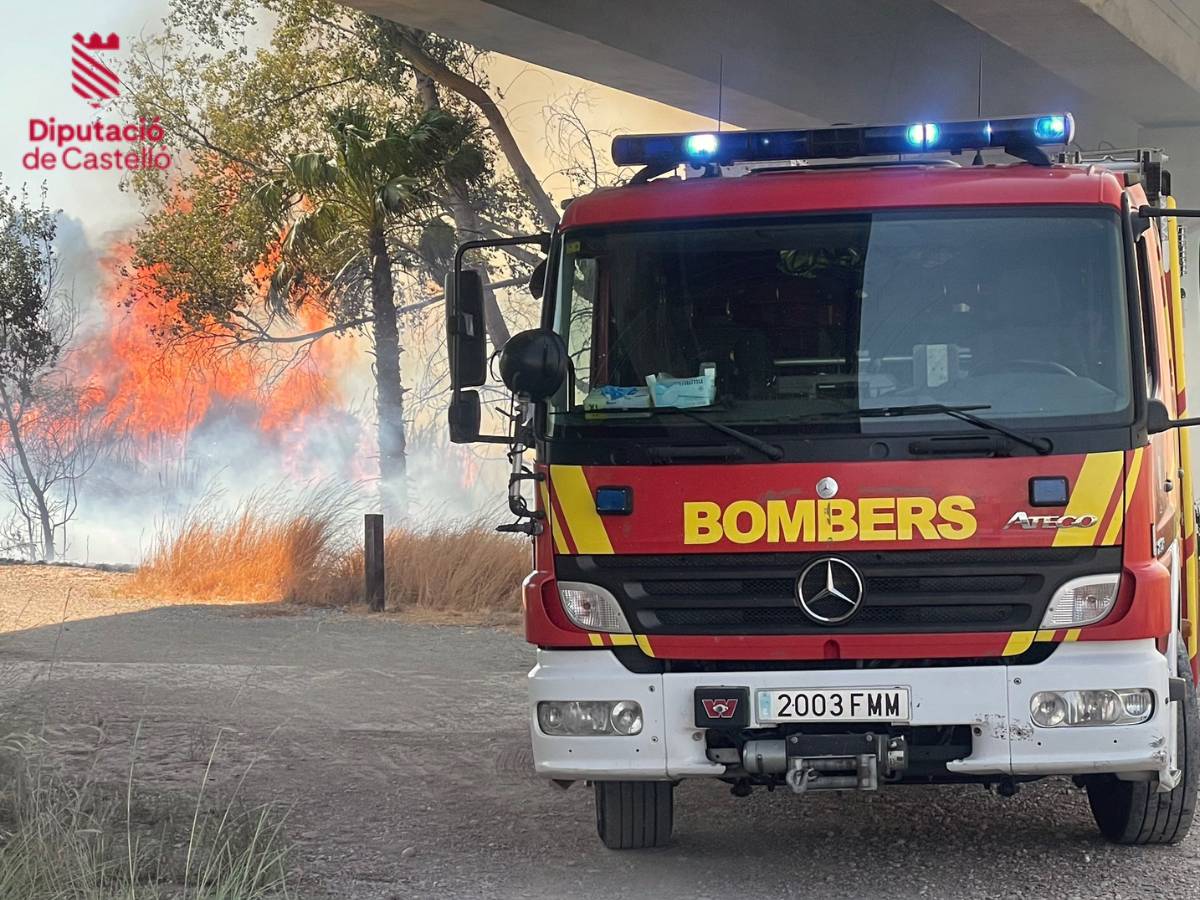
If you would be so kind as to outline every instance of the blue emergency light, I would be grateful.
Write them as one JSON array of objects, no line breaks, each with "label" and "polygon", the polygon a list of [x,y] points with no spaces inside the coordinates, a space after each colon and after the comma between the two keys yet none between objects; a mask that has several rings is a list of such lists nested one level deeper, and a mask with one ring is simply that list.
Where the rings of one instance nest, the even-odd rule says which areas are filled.
[{"label": "blue emergency light", "polygon": [[613,139],[612,156],[617,165],[672,166],[682,164],[697,165],[779,160],[845,159],[856,157],[1001,148],[1022,156],[1041,146],[1070,144],[1074,136],[1074,119],[1069,113],[996,118],[946,122],[924,122],[877,126],[839,126],[824,129],[645,135],[622,135]]}]

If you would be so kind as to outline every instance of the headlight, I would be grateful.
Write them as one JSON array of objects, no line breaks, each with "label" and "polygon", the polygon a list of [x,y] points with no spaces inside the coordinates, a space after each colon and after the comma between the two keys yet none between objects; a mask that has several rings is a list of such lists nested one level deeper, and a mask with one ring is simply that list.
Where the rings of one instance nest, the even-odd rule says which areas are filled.
[{"label": "headlight", "polygon": [[558,582],[558,589],[564,611],[570,620],[579,627],[591,631],[615,633],[632,633],[627,620],[614,596],[608,591],[596,585],[567,582]]},{"label": "headlight", "polygon": [[1076,627],[1101,621],[1110,612],[1116,599],[1120,576],[1116,574],[1086,576],[1068,581],[1056,590],[1041,623],[1041,629],[1052,629]]},{"label": "headlight", "polygon": [[612,701],[594,701],[572,700],[568,701],[542,701],[537,704],[537,717],[539,726],[543,733],[554,736],[592,736],[615,735],[629,736],[640,734],[643,724],[642,709],[639,703],[630,700]]},{"label": "headlight", "polygon": [[1138,724],[1150,719],[1154,706],[1153,693],[1147,689],[1107,689],[1074,691],[1045,691],[1034,694],[1030,703],[1032,721],[1038,726],[1048,727]]}]

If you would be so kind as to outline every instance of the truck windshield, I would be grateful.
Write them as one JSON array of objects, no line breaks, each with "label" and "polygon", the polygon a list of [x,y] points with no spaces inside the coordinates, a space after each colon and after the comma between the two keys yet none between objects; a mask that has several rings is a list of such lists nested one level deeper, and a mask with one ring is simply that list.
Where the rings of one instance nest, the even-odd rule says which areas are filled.
[{"label": "truck windshield", "polygon": [[1024,208],[1017,212],[1001,210],[870,212],[732,224],[667,224],[647,228],[567,231],[561,241],[553,324],[566,340],[573,365],[573,378],[550,406],[551,433],[564,428],[636,428],[656,418],[628,413],[651,402],[692,408],[730,426],[785,433],[814,426],[871,433],[963,429],[963,423],[937,415],[898,418],[854,413],[875,408],[930,404],[981,407],[991,421],[1024,421],[1030,429],[1129,422],[1132,383],[1119,218],[1109,209]]}]

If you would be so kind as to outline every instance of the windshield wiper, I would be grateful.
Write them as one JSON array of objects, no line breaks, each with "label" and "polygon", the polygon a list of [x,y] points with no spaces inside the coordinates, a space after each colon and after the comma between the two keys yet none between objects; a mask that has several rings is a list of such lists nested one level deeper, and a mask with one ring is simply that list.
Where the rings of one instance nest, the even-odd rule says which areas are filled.
[{"label": "windshield wiper", "polygon": [[784,458],[783,450],[778,446],[762,440],[752,435],[705,416],[690,409],[678,407],[651,407],[646,409],[615,410],[604,410],[604,416],[629,414],[656,415],[667,413],[683,415],[737,440],[749,447],[758,451],[774,462]]},{"label": "windshield wiper", "polygon": [[837,414],[842,415],[852,414],[861,417],[895,417],[934,414],[940,413],[973,425],[979,428],[997,433],[1034,450],[1040,455],[1050,454],[1054,446],[1048,438],[1029,436],[1009,429],[993,421],[974,415],[973,410],[989,409],[991,405],[983,404],[964,406],[952,406],[934,403],[932,404],[917,404],[905,406],[864,408]]}]

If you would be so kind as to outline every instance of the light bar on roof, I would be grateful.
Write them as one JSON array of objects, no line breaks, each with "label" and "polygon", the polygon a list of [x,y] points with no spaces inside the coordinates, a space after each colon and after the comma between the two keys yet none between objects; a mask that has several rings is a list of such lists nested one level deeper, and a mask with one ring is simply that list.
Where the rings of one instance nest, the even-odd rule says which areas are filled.
[{"label": "light bar on roof", "polygon": [[729,164],[735,162],[806,159],[840,159],[869,156],[1007,148],[1011,150],[1071,143],[1074,136],[1074,120],[1070,113],[944,122],[918,122],[896,125],[870,126],[841,126],[821,129],[674,134],[625,135],[614,138],[612,148],[613,161],[619,165]]}]

